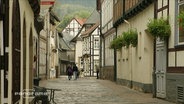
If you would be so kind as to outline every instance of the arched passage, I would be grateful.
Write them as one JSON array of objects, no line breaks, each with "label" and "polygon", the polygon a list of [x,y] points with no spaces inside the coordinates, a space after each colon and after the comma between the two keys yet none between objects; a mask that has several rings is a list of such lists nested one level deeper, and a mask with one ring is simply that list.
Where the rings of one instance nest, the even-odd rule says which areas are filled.
[{"label": "arched passage", "polygon": [[33,53],[33,35],[32,28],[30,29],[29,42],[29,88],[33,88],[33,63],[34,59],[33,56],[34,58]]},{"label": "arched passage", "polygon": [[[26,44],[27,44],[26,37],[27,39],[26,34],[26,21],[24,17],[23,26],[23,79],[22,77],[23,81],[23,90],[26,89],[26,66],[27,61],[26,58],[27,60],[26,56],[27,58]],[[23,99],[23,103],[25,104],[25,99]]]},{"label": "arched passage", "polygon": [[12,77],[12,86],[13,84],[12,91],[12,103],[14,104],[20,99],[20,95],[19,94],[15,94],[15,93],[20,92],[20,76],[21,58],[20,54],[21,50],[20,47],[21,49],[21,35],[20,30],[21,32],[20,23],[21,25],[20,20],[20,12],[19,1],[17,0],[13,0],[13,8],[12,25],[12,74],[13,72]]}]

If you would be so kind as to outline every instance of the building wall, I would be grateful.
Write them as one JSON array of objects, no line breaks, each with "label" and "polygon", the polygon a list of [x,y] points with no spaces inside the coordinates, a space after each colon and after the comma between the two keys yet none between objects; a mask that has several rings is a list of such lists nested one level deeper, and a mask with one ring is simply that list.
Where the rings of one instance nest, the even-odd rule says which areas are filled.
[{"label": "building wall", "polygon": [[67,32],[69,34],[73,36],[76,36],[81,27],[81,25],[77,22],[75,18],[71,20],[71,21],[66,27],[63,31],[63,32]]},{"label": "building wall", "polygon": [[80,63],[82,55],[82,41],[77,41],[75,45],[75,62],[79,69],[80,67],[81,69],[81,64]]},{"label": "building wall", "polygon": [[104,33],[108,31],[109,29],[113,27],[112,21],[113,23],[112,18],[113,20],[113,0],[104,0],[102,3],[102,33]]},{"label": "building wall", "polygon": [[50,74],[51,64],[50,62],[51,58],[50,56],[51,52],[51,48],[50,44],[51,44],[50,40],[51,34],[51,29],[50,25],[51,27],[50,20],[50,12],[49,14],[48,9],[47,9],[43,12],[45,12],[44,19],[44,29],[46,33],[45,35],[47,39],[47,43],[46,48],[47,46],[46,51],[46,62],[47,60],[46,65],[46,71],[47,69],[46,73],[47,71],[46,75],[47,73],[46,78],[50,78]]},{"label": "building wall", "polygon": [[107,36],[105,36],[104,41],[105,41],[104,50],[102,54],[105,58],[103,61],[104,61],[104,64],[101,70],[103,69],[103,75],[101,72],[100,76],[101,75],[103,79],[107,79],[113,81],[114,81],[115,74],[114,65],[114,49],[110,49],[109,46],[110,46],[110,42],[114,39],[115,35],[115,32],[108,34],[109,33],[108,31],[105,35],[107,34]]},{"label": "building wall", "polygon": [[56,48],[57,50],[56,43],[56,39],[57,35],[56,37],[57,34],[55,30],[55,26],[51,24],[50,25],[50,35],[49,33],[50,39],[50,69],[49,67],[50,73],[50,78],[55,78],[56,76],[56,71],[58,63],[57,62],[59,61],[56,61],[57,57],[57,53]]},{"label": "building wall", "polygon": [[83,55],[86,54],[90,54],[89,46],[91,45],[89,45],[90,41],[90,37],[86,37],[82,40],[85,40],[83,42],[83,46],[81,47],[83,47],[82,51]]},{"label": "building wall", "polygon": [[[184,70],[183,72],[184,67],[184,63],[183,59],[184,53],[184,49],[182,48],[177,48],[174,46],[178,46],[177,41],[177,35],[178,25],[177,19],[178,13],[177,8],[178,8],[177,4],[177,0],[174,0],[169,2],[169,22],[171,25],[171,34],[169,38],[168,45],[168,65],[166,77],[166,99],[170,101],[177,102],[178,102],[177,98],[178,94],[178,90],[177,87],[179,86],[184,88],[184,80],[183,82],[184,76]],[[184,98],[183,101],[184,103]],[[176,15],[173,15],[174,14]]]},{"label": "building wall", "polygon": [[88,76],[96,76],[96,65],[99,66],[99,57],[100,51],[99,53],[100,46],[99,27],[97,27],[93,32],[88,35],[90,36],[84,37],[83,38],[83,44],[82,48],[83,52],[82,53],[84,58],[83,63],[84,61],[84,67],[85,75]]},{"label": "building wall", "polygon": [[[102,27],[102,31],[101,29],[102,33],[103,37],[104,37],[102,43],[104,42],[104,45],[102,45],[103,49],[102,50],[101,57],[102,67],[101,65],[101,70],[100,74],[101,78],[106,79],[108,79],[114,81],[114,66],[113,68],[114,64],[114,50],[109,48],[110,44],[110,42],[114,39],[115,33],[116,32],[112,29],[113,27],[113,0],[103,0],[101,4],[102,8],[101,13],[102,11],[101,19],[102,17],[102,23],[101,21]],[[103,58],[104,56],[104,60]]]},{"label": "building wall", "polygon": [[[34,39],[34,37],[37,37],[37,34],[34,27],[34,15],[30,6],[29,2],[27,0],[21,1],[23,0],[19,0],[20,10],[21,29],[21,43],[23,43],[23,31],[25,28],[24,26],[23,28],[24,18],[26,21],[26,43],[27,41],[26,48],[27,51],[26,58],[27,56],[26,61],[26,80],[27,81],[23,82],[23,49],[23,44],[21,44],[21,87],[20,89],[22,92],[23,88],[23,83],[26,83],[26,89],[30,89],[33,85],[31,84],[34,84],[29,82],[33,81],[33,75],[32,70],[30,65],[33,65],[33,60],[31,63],[30,58],[33,59],[33,48],[30,50],[29,42],[32,41],[32,42],[34,41],[29,39]],[[12,102],[12,86],[13,88],[12,81],[12,70],[13,70],[11,66],[12,66],[12,63],[11,63],[13,59],[12,58],[12,25],[12,8],[13,0],[11,0],[9,6],[10,6],[9,9],[10,12],[9,17],[10,15],[9,24],[9,43],[9,63],[8,80],[8,104],[11,104]],[[20,103],[22,103],[23,98],[21,97]],[[32,31],[32,36],[30,35],[30,31]],[[28,100],[30,99],[26,99],[26,103],[28,103]]]},{"label": "building wall", "polygon": [[[129,27],[134,28],[136,28],[138,33],[138,42],[137,47],[131,47],[127,48],[123,47],[120,51],[117,51],[117,76],[118,82],[123,84],[124,85],[131,87],[131,82],[132,80],[133,89],[135,89],[146,92],[151,92],[152,88],[151,87],[152,83],[152,79],[153,61],[153,37],[145,31],[147,28],[147,24],[150,18],[153,18],[154,9],[154,5],[152,4],[140,13],[133,17],[133,18],[126,20],[129,21],[130,25],[125,23],[125,22],[119,26],[118,25],[117,31],[117,35],[121,35],[123,31],[128,31],[128,29]],[[141,23],[141,27],[140,25]]]},{"label": "building wall", "polygon": [[39,76],[41,79],[45,79],[46,77],[46,47],[47,49],[46,45],[47,47],[46,33],[43,29],[40,33],[40,44],[39,42],[40,45],[39,50],[40,48],[39,55]]},{"label": "building wall", "polygon": [[109,48],[110,44],[110,42],[114,39],[115,35],[115,33],[113,33],[105,37],[105,66],[113,66],[114,64],[114,50]]}]

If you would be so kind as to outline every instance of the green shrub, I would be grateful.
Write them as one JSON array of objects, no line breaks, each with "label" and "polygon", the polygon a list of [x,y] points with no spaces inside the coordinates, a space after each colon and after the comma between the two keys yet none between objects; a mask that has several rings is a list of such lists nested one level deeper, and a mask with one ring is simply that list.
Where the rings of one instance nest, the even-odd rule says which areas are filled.
[{"label": "green shrub", "polygon": [[167,21],[168,20],[166,20],[162,18],[158,19],[151,19],[147,25],[148,29],[148,30],[154,37],[158,37],[162,39],[165,39],[169,37],[171,32],[170,26]]},{"label": "green shrub", "polygon": [[128,46],[131,45],[134,47],[136,47],[138,40],[138,34],[136,30],[130,29],[129,31],[123,32],[121,36],[119,36],[112,41],[111,41],[110,45],[110,49],[120,49],[124,46],[130,47]]},{"label": "green shrub", "polygon": [[130,29],[129,31],[123,32],[123,36],[125,41],[125,45],[128,47],[130,44],[134,47],[136,47],[138,40],[138,35],[137,30]]},{"label": "green shrub", "polygon": [[123,36],[119,36],[116,38],[112,41],[111,40],[110,47],[112,49],[120,49],[125,45],[124,41]]}]

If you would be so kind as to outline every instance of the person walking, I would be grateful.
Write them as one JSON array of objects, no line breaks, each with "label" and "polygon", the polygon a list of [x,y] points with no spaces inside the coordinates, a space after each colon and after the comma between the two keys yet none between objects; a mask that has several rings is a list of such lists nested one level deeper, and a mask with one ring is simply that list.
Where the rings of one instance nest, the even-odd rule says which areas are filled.
[{"label": "person walking", "polygon": [[99,79],[99,67],[100,66],[96,65],[96,69],[97,75],[97,79]]},{"label": "person walking", "polygon": [[68,77],[68,79],[71,80],[72,79],[73,71],[71,65],[69,64],[67,68],[67,72],[66,70]]},{"label": "person walking", "polygon": [[77,79],[78,67],[77,68],[76,64],[74,64],[73,69],[74,79],[76,80]]}]

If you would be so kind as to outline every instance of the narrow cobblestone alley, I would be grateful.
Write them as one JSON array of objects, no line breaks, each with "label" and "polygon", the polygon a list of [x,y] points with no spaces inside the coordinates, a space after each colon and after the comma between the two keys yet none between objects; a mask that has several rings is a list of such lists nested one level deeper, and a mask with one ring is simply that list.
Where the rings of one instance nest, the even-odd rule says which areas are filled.
[{"label": "narrow cobblestone alley", "polygon": [[98,80],[95,78],[88,77],[86,78],[80,78],[77,80],[71,80],[69,81],[66,76],[63,76],[57,79],[43,80],[40,82],[40,86],[44,87],[51,88],[61,89],[61,91],[56,91],[55,94],[55,100],[57,103],[58,104],[174,104],[169,102],[155,98],[154,97],[153,99],[151,94],[147,94],[133,90],[130,89],[116,84],[113,82],[106,80]]}]

